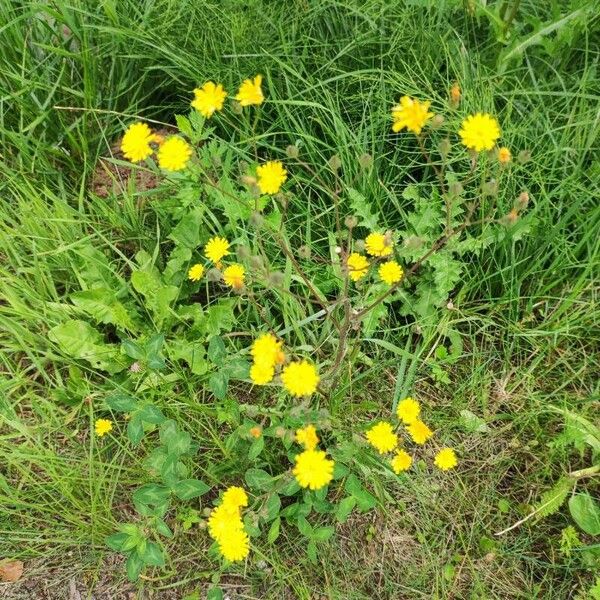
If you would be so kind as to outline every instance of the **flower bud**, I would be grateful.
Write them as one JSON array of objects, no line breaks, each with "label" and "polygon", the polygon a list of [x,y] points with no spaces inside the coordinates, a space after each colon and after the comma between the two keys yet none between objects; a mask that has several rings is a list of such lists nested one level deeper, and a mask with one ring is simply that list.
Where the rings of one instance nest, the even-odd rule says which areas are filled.
[{"label": "flower bud", "polygon": [[343,249],[339,246],[336,246],[334,252],[335,250],[335,254],[341,254],[342,250]]},{"label": "flower bud", "polygon": [[244,185],[245,185],[249,187],[254,186],[258,183],[257,182],[256,178],[250,175],[245,174],[240,176],[240,182]]},{"label": "flower bud", "polygon": [[436,114],[431,121],[431,125],[430,123],[431,128],[436,129],[437,129],[441,127],[445,121],[444,115],[440,115]]},{"label": "flower bud", "polygon": [[357,240],[355,243],[355,250],[360,253],[365,251],[365,244],[364,240]]},{"label": "flower bud", "polygon": [[531,159],[531,152],[528,150],[521,150],[517,156],[517,162],[520,164],[524,164],[530,161]]},{"label": "flower bud", "polygon": [[244,260],[248,259],[251,255],[251,251],[250,250],[247,246],[243,245],[238,245],[236,251],[239,258]]},{"label": "flower bud", "polygon": [[460,196],[463,192],[464,190],[463,186],[461,182],[455,181],[456,182],[451,182],[448,187],[448,193],[452,198]]},{"label": "flower bud", "polygon": [[299,157],[299,149],[296,145],[292,144],[291,144],[286,147],[286,154],[289,158],[294,159],[295,159]]},{"label": "flower bud", "polygon": [[451,105],[455,108],[458,106],[461,98],[461,92],[459,84],[456,81],[452,86],[450,90],[450,99]]},{"label": "flower bud", "polygon": [[451,150],[451,143],[449,139],[450,138],[445,138],[439,142],[438,146],[438,150],[440,154],[443,159],[446,159],[449,154]]},{"label": "flower bud", "polygon": [[372,155],[368,153],[363,153],[358,159],[359,165],[364,169],[368,169],[373,163],[373,159]]},{"label": "flower bud", "polygon": [[240,160],[238,164],[238,169],[240,174],[242,175],[246,174],[249,168],[249,164],[248,162],[244,160]]},{"label": "flower bud", "polygon": [[280,426],[276,428],[274,432],[275,437],[282,438],[286,435],[286,429],[283,427]]},{"label": "flower bud", "polygon": [[281,271],[274,271],[268,274],[268,284],[273,287],[280,287],[284,284],[285,276]]},{"label": "flower bud", "polygon": [[492,197],[497,195],[498,191],[498,182],[495,180],[491,180],[486,182],[482,185],[482,192],[484,196],[490,196]]},{"label": "flower bud", "polygon": [[309,246],[305,245],[302,245],[298,250],[298,254],[301,258],[306,259],[310,259],[311,257],[311,250]]},{"label": "flower bud", "polygon": [[263,215],[259,212],[257,211],[253,211],[250,216],[249,219],[249,223],[253,226],[257,228],[261,228],[264,223],[264,219]]},{"label": "flower bud", "polygon": [[207,271],[206,276],[207,280],[212,282],[216,282],[221,280],[221,271],[216,268],[212,268]]},{"label": "flower bud", "polygon": [[352,215],[348,215],[345,219],[345,226],[350,230],[356,227],[358,223],[358,220],[356,216]]},{"label": "flower bud", "polygon": [[264,268],[264,261],[262,257],[257,255],[255,255],[250,257],[249,263],[253,269],[260,269]]},{"label": "flower bud", "polygon": [[243,109],[242,105],[238,102],[237,101],[233,101],[232,105],[232,109],[235,114],[241,114],[243,113]]},{"label": "flower bud", "polygon": [[330,158],[328,162],[329,166],[333,171],[337,171],[341,168],[342,164],[340,157],[336,154]]},{"label": "flower bud", "polygon": [[517,205],[520,210],[522,210],[527,207],[527,206],[529,202],[529,195],[527,191],[522,191],[518,197],[517,201]]}]

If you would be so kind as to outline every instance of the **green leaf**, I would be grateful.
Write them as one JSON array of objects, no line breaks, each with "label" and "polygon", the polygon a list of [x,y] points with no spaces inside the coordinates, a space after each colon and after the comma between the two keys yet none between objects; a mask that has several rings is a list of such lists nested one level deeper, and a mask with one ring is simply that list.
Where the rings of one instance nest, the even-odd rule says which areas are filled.
[{"label": "green leaf", "polygon": [[146,358],[146,354],[144,348],[138,344],[130,340],[124,340],[121,344],[121,348],[124,353],[131,358],[135,360],[143,360]]},{"label": "green leaf", "polygon": [[136,552],[132,552],[129,556],[126,563],[126,570],[129,581],[134,582],[138,579],[144,567],[144,563],[141,559]]},{"label": "green leaf", "polygon": [[134,323],[126,308],[120,301],[116,299],[114,291],[106,288],[97,288],[71,294],[70,298],[73,304],[90,316],[98,323],[113,324],[119,328],[134,331],[136,328]]},{"label": "green leaf", "polygon": [[318,542],[324,542],[331,538],[335,531],[334,527],[330,526],[325,527],[320,527],[315,530],[313,535],[313,539]]},{"label": "green leaf", "polygon": [[193,250],[199,246],[200,240],[200,233],[203,220],[204,209],[200,207],[196,206],[185,215],[171,232],[168,237],[174,241],[176,245]]},{"label": "green leaf", "polygon": [[572,517],[581,530],[588,534],[593,536],[600,535],[600,506],[588,492],[573,495],[569,500],[568,505]]},{"label": "green leaf", "polygon": [[206,600],[223,600],[224,596],[222,590],[219,588],[215,587],[211,587],[208,591],[207,593]]},{"label": "green leaf", "polygon": [[174,534],[167,524],[163,519],[156,519],[155,525],[156,527],[156,531],[161,535],[168,538],[172,538]]},{"label": "green leaf", "polygon": [[94,368],[106,371],[112,374],[122,371],[126,366],[121,357],[117,346],[103,342],[101,334],[84,321],[78,320],[70,320],[52,328],[48,333],[50,340],[58,344],[62,352],[73,358],[85,360],[91,364]]},{"label": "green leaf", "polygon": [[115,551],[121,551],[125,542],[129,539],[129,534],[122,532],[116,533],[111,535],[106,538],[105,542],[107,546],[111,549]]},{"label": "green leaf", "polygon": [[346,481],[345,486],[346,491],[355,498],[358,508],[363,512],[369,511],[375,507],[377,503],[376,498],[365,489],[355,475],[351,474]]},{"label": "green leaf", "polygon": [[187,136],[187,137],[191,137],[193,133],[192,126],[189,119],[183,115],[176,114],[175,117],[177,126],[180,132]]},{"label": "green leaf", "polygon": [[169,356],[172,361],[180,360],[184,360],[188,365],[192,373],[198,375],[202,375],[207,372],[209,364],[205,358],[206,352],[204,345],[200,342],[190,342],[180,339],[169,342]]},{"label": "green leaf", "polygon": [[201,496],[210,490],[210,487],[201,480],[191,479],[186,479],[180,481],[173,486],[173,491],[178,498],[182,500],[189,500]]},{"label": "green leaf", "polygon": [[165,562],[163,551],[161,549],[159,545],[154,542],[148,540],[142,553],[138,551],[138,553],[145,564],[151,566],[164,566]]},{"label": "green leaf", "polygon": [[263,450],[265,445],[264,436],[261,436],[253,441],[249,449],[248,454],[248,459],[253,460],[257,458]]},{"label": "green leaf", "polygon": [[307,550],[307,554],[309,559],[311,563],[316,564],[318,563],[318,555],[316,543],[312,540],[308,543]]},{"label": "green leaf", "polygon": [[137,446],[141,441],[144,435],[144,429],[142,420],[135,415],[128,421],[127,427],[127,435],[129,439],[133,446]]},{"label": "green leaf", "polygon": [[209,379],[208,386],[210,390],[217,399],[221,400],[226,397],[229,380],[228,376],[224,370],[220,370],[212,374]]},{"label": "green leaf", "polygon": [[336,510],[335,515],[337,520],[341,523],[345,523],[354,508],[356,504],[356,499],[352,495],[341,500]]},{"label": "green leaf", "polygon": [[388,310],[386,305],[382,302],[371,309],[362,320],[363,335],[366,337],[372,336],[378,328],[380,322],[387,314]]},{"label": "green leaf", "polygon": [[224,359],[227,355],[227,351],[224,343],[221,337],[215,336],[210,339],[208,347],[208,357],[212,362],[218,366],[220,366]]},{"label": "green leaf", "polygon": [[351,211],[358,218],[358,225],[363,226],[372,231],[379,229],[377,216],[374,212],[371,205],[363,194],[352,188],[348,188],[347,192],[348,194]]},{"label": "green leaf", "polygon": [[297,519],[297,526],[301,534],[309,539],[313,539],[313,528],[311,524],[307,520],[304,516],[299,516]]},{"label": "green leaf", "polygon": [[135,398],[127,394],[121,393],[114,393],[109,396],[105,399],[107,406],[112,410],[123,413],[131,412],[135,410],[137,406],[137,402]]},{"label": "green leaf", "polygon": [[273,478],[265,470],[254,468],[246,470],[245,477],[245,483],[252,489],[256,489],[264,491],[269,491],[273,485]]},{"label": "green leaf", "polygon": [[466,409],[460,411],[461,419],[461,423],[464,428],[467,432],[474,433],[486,433],[490,430],[485,420]]},{"label": "green leaf", "polygon": [[167,486],[151,483],[153,484],[147,484],[137,489],[133,494],[134,501],[149,505],[160,505],[166,502],[170,496],[171,493]]},{"label": "green leaf", "polygon": [[201,332],[205,334],[214,335],[218,335],[223,331],[228,332],[233,328],[235,321],[233,310],[237,300],[231,298],[221,299],[216,303],[208,307],[200,322],[201,326]]},{"label": "green leaf", "polygon": [[137,417],[143,420],[144,422],[152,424],[160,424],[164,422],[166,418],[162,412],[159,408],[152,404],[147,404],[138,410]]},{"label": "green leaf", "polygon": [[183,455],[189,451],[191,446],[191,434],[177,430],[171,434],[168,438],[167,445],[169,454]]},{"label": "green leaf", "polygon": [[266,501],[261,512],[261,516],[265,521],[269,522],[277,517],[281,508],[281,501],[279,495],[275,493],[273,493],[268,496]]},{"label": "green leaf", "polygon": [[281,518],[277,517],[272,523],[269,530],[267,537],[267,541],[270,545],[275,542],[279,536],[280,532]]},{"label": "green leaf", "polygon": [[537,505],[537,517],[540,518],[546,517],[557,512],[564,502],[567,496],[573,488],[573,481],[567,477],[564,477],[557,482],[551,489],[543,493]]},{"label": "green leaf", "polygon": [[159,328],[170,314],[170,307],[172,303],[178,295],[179,291],[178,287],[164,284],[160,275],[154,267],[149,267],[145,270],[141,270],[133,271],[131,275],[131,282],[134,289],[144,297],[147,308],[152,312],[156,324]]}]

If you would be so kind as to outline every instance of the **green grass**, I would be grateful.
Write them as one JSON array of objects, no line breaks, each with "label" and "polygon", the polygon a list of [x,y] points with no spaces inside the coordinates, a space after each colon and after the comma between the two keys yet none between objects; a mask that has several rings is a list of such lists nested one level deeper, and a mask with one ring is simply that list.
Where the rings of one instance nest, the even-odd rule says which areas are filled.
[{"label": "green grass", "polygon": [[[382,503],[377,512],[351,517],[311,566],[296,530],[285,531],[275,545],[259,544],[252,563],[222,580],[232,598],[570,598],[591,588],[594,569],[576,551],[567,557],[559,551],[561,530],[572,522],[566,508],[544,520],[532,520],[499,538],[493,534],[521,519],[560,475],[590,465],[590,454],[557,443],[564,421],[550,406],[573,410],[594,422],[598,414],[598,269],[600,265],[598,19],[593,17],[550,35],[512,62],[502,63],[503,48],[484,12],[474,15],[460,2],[299,1],[195,2],[190,0],[71,2],[0,4],[0,370],[0,558],[22,558],[30,582],[49,580],[51,598],[61,598],[71,577],[98,599],[128,588],[121,563],[105,548],[104,537],[133,515],[130,492],[149,479],[141,466],[146,449],[132,449],[120,428],[107,443],[97,443],[89,432],[102,409],[104,375],[63,355],[48,337],[49,328],[78,315],[68,298],[101,269],[90,249],[100,250],[109,260],[109,277],[128,277],[136,250],[163,253],[168,246],[162,209],[152,194],[129,187],[125,193],[101,198],[91,193],[91,179],[99,157],[110,156],[110,147],[134,115],[173,124],[173,113],[187,113],[191,88],[210,78],[233,90],[244,77],[263,72],[267,99],[255,137],[245,119],[230,112],[215,120],[217,133],[226,140],[254,139],[268,155],[284,159],[287,144],[300,144],[302,160],[324,167],[333,154],[340,156],[343,172],[384,218],[382,226],[399,229],[413,206],[401,193],[415,177],[430,175],[408,136],[390,136],[389,107],[404,93],[432,99],[434,110],[445,106],[448,88],[457,79],[464,93],[460,108],[446,116],[457,124],[462,115],[483,109],[498,115],[508,147],[531,150],[532,160],[511,169],[502,182],[505,207],[526,187],[532,198],[520,231],[497,239],[478,256],[473,255],[451,298],[454,307],[418,324],[393,312],[362,349],[365,367],[344,378],[327,406],[336,425],[351,434],[371,419],[387,415],[398,398],[409,393],[420,397],[442,439],[460,448],[461,466],[455,477],[432,475],[425,464],[400,483],[381,468],[369,473],[369,487]],[[154,400],[202,443],[202,463],[225,477],[231,468],[221,443],[230,426],[217,420],[219,406],[193,376],[176,366],[182,379],[177,391]],[[217,561],[205,554],[210,541],[196,526],[169,543],[170,562],[138,585],[139,597],[178,598],[204,586]],[[317,256],[327,258],[334,216],[329,195],[312,175],[298,168],[291,178],[303,202],[294,202],[288,227],[293,245],[310,244]],[[530,1],[522,3],[512,34],[523,41],[532,33],[535,19],[548,24],[578,7]],[[435,347],[448,342],[448,330],[459,330],[464,346],[460,360],[445,366],[451,383],[434,380]],[[488,433],[465,433],[460,414],[467,409],[487,422]],[[290,302],[281,321],[289,326],[307,316],[305,304]],[[242,384],[232,391],[240,403],[268,404],[267,396],[251,396]],[[296,330],[300,342],[329,343],[330,328],[314,335]],[[374,157],[374,169],[362,173],[356,158],[367,151]],[[252,327],[256,317],[250,307],[239,316],[238,328]],[[34,597],[16,584],[6,587],[8,597]],[[317,264],[311,273],[317,282],[324,279]],[[599,487],[591,478],[587,488],[596,495]],[[599,541],[582,535],[589,546]]]}]

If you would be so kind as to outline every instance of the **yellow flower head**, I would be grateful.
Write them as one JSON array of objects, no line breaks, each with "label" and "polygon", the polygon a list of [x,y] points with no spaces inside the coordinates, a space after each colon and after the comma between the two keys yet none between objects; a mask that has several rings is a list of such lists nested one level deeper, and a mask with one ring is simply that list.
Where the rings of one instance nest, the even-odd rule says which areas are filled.
[{"label": "yellow flower head", "polygon": [[397,415],[400,420],[406,424],[410,424],[414,422],[418,419],[420,412],[420,406],[419,402],[410,397],[408,397],[399,402],[397,409]]},{"label": "yellow flower head", "polygon": [[237,529],[231,531],[226,535],[221,538],[218,542],[219,546],[219,550],[223,557],[229,561],[233,562],[243,560],[249,555],[249,541],[247,533],[242,529]]},{"label": "yellow flower head", "polygon": [[496,141],[501,136],[501,131],[497,120],[488,114],[477,113],[477,114],[468,116],[462,123],[462,127],[459,132],[463,145],[478,152],[492,149]]},{"label": "yellow flower head", "polygon": [[242,487],[236,486],[229,486],[223,495],[222,501],[222,505],[232,508],[237,509],[248,506],[248,497],[246,491]]},{"label": "yellow flower head", "polygon": [[251,349],[251,354],[255,363],[271,366],[275,365],[278,362],[279,354],[281,350],[282,342],[278,340],[272,333],[265,333],[257,338],[253,343]]},{"label": "yellow flower head", "polygon": [[188,272],[188,279],[195,282],[199,281],[202,277],[204,273],[204,265],[197,263],[190,268]]},{"label": "yellow flower head", "polygon": [[161,168],[172,171],[179,171],[185,168],[192,154],[192,148],[187,142],[180,137],[176,136],[171,136],[161,144],[157,154],[158,163]]},{"label": "yellow flower head", "polygon": [[317,435],[315,427],[312,424],[296,430],[295,437],[298,443],[304,446],[305,450],[315,450],[319,441],[318,435]]},{"label": "yellow flower head", "polygon": [[417,419],[408,425],[407,429],[409,434],[414,442],[421,445],[426,443],[426,442],[433,434],[432,430],[421,420]]},{"label": "yellow flower head", "polygon": [[261,87],[262,79],[262,75],[256,75],[253,80],[249,79],[244,80],[240,87],[235,99],[239,102],[242,107],[253,105],[260,105],[264,100],[264,96]]},{"label": "yellow flower head", "polygon": [[135,123],[129,126],[124,135],[121,142],[121,150],[125,158],[133,162],[138,162],[144,160],[150,156],[153,151],[150,145],[151,142],[155,141],[155,137],[148,125],[140,122],[141,123]]},{"label": "yellow flower head", "polygon": [[398,443],[398,438],[390,423],[382,421],[370,428],[366,433],[366,437],[369,443],[381,454],[394,450]]},{"label": "yellow flower head", "polygon": [[254,362],[250,369],[250,378],[255,385],[265,385],[273,380],[275,374],[275,370],[273,365],[262,362]]},{"label": "yellow flower head", "polygon": [[348,257],[347,262],[348,273],[350,278],[354,281],[357,281],[364,277],[367,273],[369,264],[367,258],[358,253],[354,252]]},{"label": "yellow flower head", "polygon": [[243,524],[240,515],[240,509],[229,506],[224,503],[212,510],[208,519],[208,528],[209,534],[215,541],[219,542],[236,530],[243,530]]},{"label": "yellow flower head", "polygon": [[399,449],[391,460],[391,464],[393,471],[397,474],[407,470],[411,467],[412,463],[412,458],[404,449]]},{"label": "yellow flower head", "polygon": [[498,149],[498,155],[497,153],[498,161],[502,164],[508,164],[512,159],[512,155],[508,147],[502,147]]},{"label": "yellow flower head", "polygon": [[287,179],[287,172],[280,161],[269,161],[257,167],[256,172],[258,178],[257,183],[259,189],[262,194],[276,194]]},{"label": "yellow flower head", "polygon": [[284,388],[292,395],[298,397],[311,395],[315,391],[320,380],[316,367],[312,364],[305,360],[300,360],[286,365],[282,371],[281,378]]},{"label": "yellow flower head", "polygon": [[204,84],[201,88],[194,89],[194,99],[191,103],[191,106],[200,112],[205,118],[209,118],[217,111],[221,111],[227,94],[224,90],[222,85],[209,81]]},{"label": "yellow flower head", "polygon": [[391,129],[395,132],[399,132],[405,128],[409,131],[419,135],[426,122],[433,117],[433,113],[429,112],[431,101],[421,101],[404,96],[400,98],[400,103],[392,108],[393,125]]},{"label": "yellow flower head", "polygon": [[108,433],[112,430],[113,426],[111,421],[107,419],[98,419],[95,423],[95,432],[98,437],[101,437]]},{"label": "yellow flower head", "polygon": [[449,470],[455,467],[458,463],[456,455],[453,449],[449,448],[444,448],[436,454],[434,462],[436,466],[442,470]]},{"label": "yellow flower head", "polygon": [[397,262],[392,260],[381,264],[378,270],[378,273],[381,280],[388,285],[392,285],[401,281],[403,276],[403,269]]},{"label": "yellow flower head", "polygon": [[393,245],[386,235],[379,233],[370,233],[365,240],[365,246],[367,253],[372,256],[381,257],[389,256],[392,252]]},{"label": "yellow flower head", "polygon": [[254,426],[256,427],[252,427],[249,431],[249,434],[253,437],[257,439],[261,437],[262,433],[262,428],[258,426]]},{"label": "yellow flower head", "polygon": [[229,266],[223,271],[223,277],[225,284],[234,289],[241,289],[244,285],[244,280],[245,270],[243,266],[237,263]]},{"label": "yellow flower head", "polygon": [[326,453],[323,451],[307,449],[295,457],[295,466],[293,469],[293,473],[299,485],[304,488],[308,488],[312,490],[317,490],[329,484],[333,477],[334,462],[326,457]]},{"label": "yellow flower head", "polygon": [[204,255],[215,264],[219,262],[224,256],[229,255],[230,244],[224,237],[212,237],[204,247]]}]

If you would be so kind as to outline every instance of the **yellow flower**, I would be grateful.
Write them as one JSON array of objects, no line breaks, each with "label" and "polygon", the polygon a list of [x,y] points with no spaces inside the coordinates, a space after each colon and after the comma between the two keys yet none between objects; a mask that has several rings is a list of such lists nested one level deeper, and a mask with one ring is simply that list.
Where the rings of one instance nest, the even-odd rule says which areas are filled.
[{"label": "yellow flower", "polygon": [[273,380],[275,372],[273,365],[261,362],[257,363],[256,362],[251,365],[250,371],[250,377],[253,383],[257,385],[265,385]]},{"label": "yellow flower", "polygon": [[98,419],[95,423],[95,432],[98,437],[101,437],[108,433],[112,430],[113,426],[112,422],[107,419]]},{"label": "yellow flower", "polygon": [[298,397],[311,395],[317,388],[320,378],[314,365],[305,360],[300,360],[286,365],[282,371],[281,378],[284,388],[292,395]]},{"label": "yellow flower", "polygon": [[249,555],[249,541],[247,533],[242,529],[238,529],[230,532],[219,541],[219,550],[224,558],[232,562],[243,560]]},{"label": "yellow flower", "polygon": [[391,129],[395,132],[399,132],[405,128],[419,136],[423,127],[427,121],[433,117],[433,113],[429,112],[430,101],[421,102],[406,96],[400,98],[400,103],[392,108],[393,125]]},{"label": "yellow flower", "polygon": [[188,274],[188,279],[195,282],[199,281],[204,273],[204,269],[203,265],[198,263],[194,265],[189,269]]},{"label": "yellow flower", "polygon": [[354,252],[348,257],[347,262],[348,273],[350,278],[354,281],[357,281],[364,277],[367,274],[369,263],[366,257],[363,256],[358,253]]},{"label": "yellow flower", "polygon": [[224,90],[222,85],[210,81],[205,83],[202,87],[194,89],[194,99],[191,103],[191,106],[200,112],[205,118],[209,118],[217,111],[221,111],[227,94]]},{"label": "yellow flower", "polygon": [[453,449],[449,448],[444,448],[437,453],[434,461],[436,466],[442,470],[448,470],[454,468],[458,463],[456,455]]},{"label": "yellow flower", "polygon": [[304,488],[308,488],[312,490],[317,490],[325,486],[332,480],[333,476],[334,462],[326,458],[326,452],[317,450],[306,450],[295,457],[296,464],[293,470],[293,473],[299,485]]},{"label": "yellow flower", "polygon": [[212,237],[204,247],[204,253],[207,258],[216,264],[225,256],[229,254],[230,243],[224,238],[220,237]]},{"label": "yellow flower", "polygon": [[253,80],[249,79],[244,80],[240,87],[235,99],[239,102],[242,107],[253,105],[259,105],[264,101],[264,96],[261,87],[262,79],[262,75],[257,75]]},{"label": "yellow flower", "polygon": [[150,145],[151,142],[155,141],[155,137],[147,124],[141,123],[135,123],[129,126],[124,135],[121,142],[121,149],[125,158],[133,162],[138,162],[144,160],[150,156],[153,151]]},{"label": "yellow flower", "polygon": [[382,421],[375,425],[366,432],[366,437],[369,443],[381,454],[394,450],[398,443],[397,435],[394,433],[392,425],[388,422]]},{"label": "yellow flower", "polygon": [[279,354],[281,350],[282,342],[277,340],[277,339],[272,333],[265,333],[257,338],[252,344],[251,353],[255,363],[259,364],[263,364],[268,366],[272,366],[278,362]]},{"label": "yellow flower", "polygon": [[261,437],[262,433],[262,428],[258,426],[254,426],[256,427],[252,427],[249,431],[249,434],[253,437],[257,439]]},{"label": "yellow flower", "polygon": [[372,256],[381,257],[389,256],[392,252],[393,245],[386,235],[379,233],[370,233],[365,240],[365,246],[367,253]]},{"label": "yellow flower", "polygon": [[208,519],[208,528],[209,534],[215,541],[219,542],[236,530],[243,530],[243,524],[241,520],[239,508],[234,508],[224,504],[221,505],[212,510]]},{"label": "yellow flower", "polygon": [[507,164],[511,161],[512,157],[512,155],[508,147],[502,147],[498,149],[498,161],[502,164]]},{"label": "yellow flower", "polygon": [[397,414],[398,418],[406,424],[410,424],[414,422],[418,419],[420,412],[420,405],[417,401],[410,397],[408,397],[399,402],[397,409]]},{"label": "yellow flower", "polygon": [[397,262],[392,260],[381,264],[378,270],[378,274],[382,281],[389,285],[392,285],[401,281],[403,276],[403,269]]},{"label": "yellow flower", "polygon": [[180,137],[176,136],[171,136],[161,145],[157,153],[158,163],[161,168],[172,171],[178,171],[185,168],[192,153],[192,148],[187,142]]},{"label": "yellow flower", "polygon": [[300,444],[304,446],[305,450],[315,450],[319,441],[316,431],[315,427],[312,425],[308,425],[303,428],[297,429],[295,435],[296,441]]},{"label": "yellow flower", "polygon": [[477,113],[477,114],[468,116],[462,123],[462,127],[459,132],[463,145],[478,152],[492,149],[496,141],[501,136],[501,131],[497,120],[488,114]]},{"label": "yellow flower", "polygon": [[241,289],[244,284],[244,280],[245,270],[243,266],[237,263],[227,267],[223,272],[223,278],[226,285],[235,289]]},{"label": "yellow flower", "polygon": [[433,434],[432,430],[421,420],[417,419],[408,425],[407,429],[409,434],[415,443],[421,445],[425,443]]},{"label": "yellow flower", "polygon": [[262,165],[258,166],[256,170],[258,179],[257,184],[262,194],[276,194],[287,179],[287,172],[280,161],[268,161]]},{"label": "yellow flower", "polygon": [[246,491],[242,487],[236,486],[229,486],[223,495],[222,501],[222,505],[232,508],[238,509],[241,507],[248,507],[248,497]]},{"label": "yellow flower", "polygon": [[399,449],[391,460],[391,464],[393,471],[397,474],[407,470],[411,467],[412,463],[412,458],[404,449]]}]

